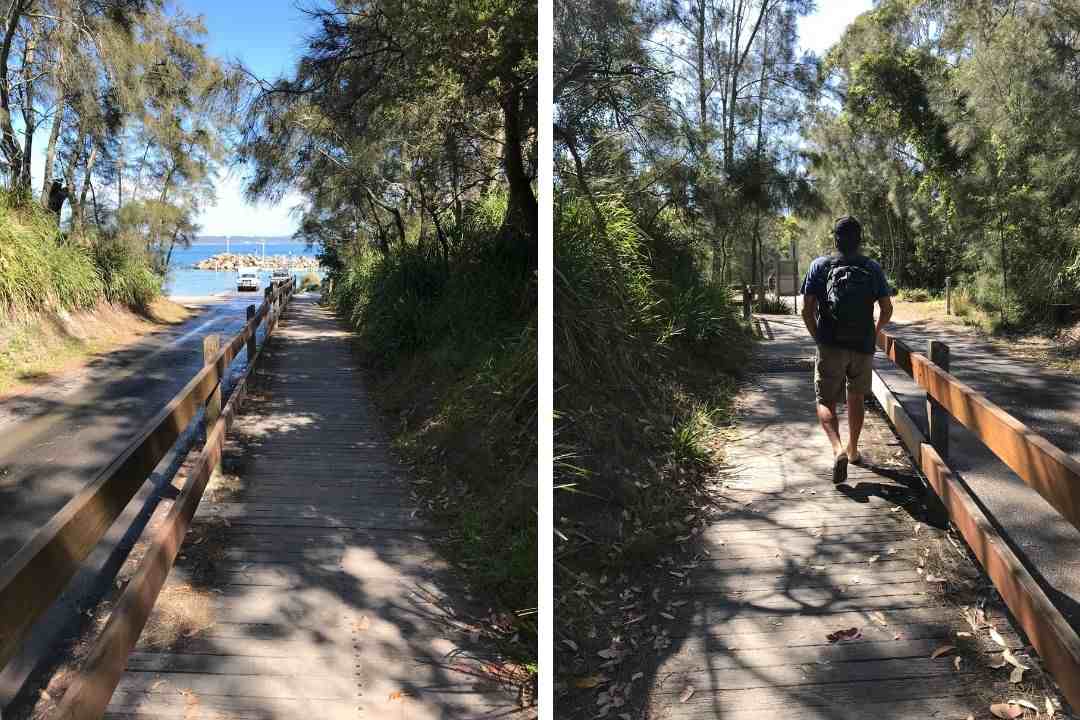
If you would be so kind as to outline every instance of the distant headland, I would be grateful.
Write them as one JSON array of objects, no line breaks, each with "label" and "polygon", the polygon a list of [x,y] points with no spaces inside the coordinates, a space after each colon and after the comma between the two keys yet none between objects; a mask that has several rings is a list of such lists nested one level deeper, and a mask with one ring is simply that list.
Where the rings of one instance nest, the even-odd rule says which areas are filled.
[{"label": "distant headland", "polygon": [[297,240],[290,236],[240,236],[236,235],[226,236],[202,235],[195,238],[192,244],[198,245],[207,244],[224,244],[227,242],[241,244],[259,243],[276,244],[283,244],[283,243],[304,245],[307,242],[303,240]]}]

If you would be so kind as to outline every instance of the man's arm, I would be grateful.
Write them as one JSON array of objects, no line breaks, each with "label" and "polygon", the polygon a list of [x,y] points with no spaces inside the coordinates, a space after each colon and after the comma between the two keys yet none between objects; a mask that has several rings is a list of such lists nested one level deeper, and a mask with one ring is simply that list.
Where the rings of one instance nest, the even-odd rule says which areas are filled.
[{"label": "man's arm", "polygon": [[[817,295],[808,294],[804,294],[803,299],[802,317],[810,336],[816,339],[817,322],[816,319],[816,311],[818,300]],[[890,307],[890,315],[891,313],[891,305]]]},{"label": "man's arm", "polygon": [[886,295],[878,299],[879,311],[878,318],[875,330],[875,343],[877,337],[890,320],[893,313],[893,306],[890,296]]}]

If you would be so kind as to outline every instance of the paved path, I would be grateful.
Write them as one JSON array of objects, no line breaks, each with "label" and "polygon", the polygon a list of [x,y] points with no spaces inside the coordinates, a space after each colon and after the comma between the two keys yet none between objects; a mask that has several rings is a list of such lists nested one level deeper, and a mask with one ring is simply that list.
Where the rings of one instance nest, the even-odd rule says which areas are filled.
[{"label": "paved path", "polygon": [[[402,469],[394,463],[352,354],[350,334],[310,298],[294,298],[269,345],[252,394],[231,432],[222,476],[216,477],[201,505],[190,535],[108,709],[108,718],[301,718],[305,720],[349,718],[428,720],[513,716],[515,706],[498,686],[486,678],[467,651],[469,627],[458,619],[461,595],[429,544],[429,536],[412,509]],[[168,628],[180,624],[181,633],[169,635]]]},{"label": "paved path", "polygon": [[62,374],[38,386],[0,400],[0,564],[11,556],[100,470],[120,454],[145,423],[179,391],[203,365],[202,339],[210,332],[230,336],[244,327],[246,305],[262,301],[253,295],[246,298],[234,298],[210,304],[205,312],[184,323],[146,336],[131,345],[91,361],[85,368]]},{"label": "paved path", "polygon": [[[983,590],[977,569],[943,537],[944,519],[924,495],[903,449],[882,417],[868,412],[862,451],[871,467],[851,469],[847,485],[832,485],[829,446],[816,421],[811,374],[796,327],[774,326],[772,339],[762,342],[757,379],[741,394],[739,420],[727,455],[735,476],[725,484],[726,512],[703,535],[707,559],[688,575],[680,592],[690,607],[681,645],[660,664],[650,699],[650,718],[829,720],[983,717],[990,701],[1010,692],[1006,673],[985,668],[992,644],[984,627],[968,639],[955,633],[973,631],[963,620],[959,605],[975,603]],[[930,658],[935,649],[946,643],[957,645],[964,657],[958,670],[950,657]],[[828,634],[854,627],[862,634],[856,641],[829,643]],[[1019,644],[1007,621],[999,614],[991,620],[1010,643]],[[948,576],[948,582],[927,581],[927,574]]]},{"label": "paved path", "polygon": [[[952,422],[950,430],[950,466],[960,474],[983,503],[991,518],[1002,528],[1011,545],[1065,617],[1080,632],[1080,531],[1061,517],[1036,491],[1030,488],[964,427]],[[1032,362],[1019,359],[961,329],[951,329],[947,325],[909,322],[894,324],[890,329],[917,351],[925,353],[928,339],[940,339],[951,346],[951,372],[1073,457],[1080,458],[1080,380],[1076,376],[1037,366]],[[925,431],[925,393],[902,371],[879,356],[875,366],[907,410]]]}]

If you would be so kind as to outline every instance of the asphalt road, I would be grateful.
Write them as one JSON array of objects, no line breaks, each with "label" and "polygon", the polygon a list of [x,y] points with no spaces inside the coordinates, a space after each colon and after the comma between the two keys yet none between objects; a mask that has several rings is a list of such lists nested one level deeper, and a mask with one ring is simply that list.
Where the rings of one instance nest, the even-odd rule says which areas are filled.
[{"label": "asphalt road", "polygon": [[[177,393],[203,365],[203,337],[214,332],[229,337],[244,326],[246,305],[262,302],[261,293],[216,297],[201,314],[184,323],[144,337],[130,346],[101,357],[81,369],[59,376],[18,395],[0,401],[0,564],[7,560],[57,511],[125,448],[147,421]],[[245,361],[243,352],[235,362],[241,366]]]},{"label": "asphalt road", "polygon": [[[1080,531],[1064,520],[1040,495],[1025,484],[964,427],[951,422],[949,464],[964,479],[1030,571],[1069,622],[1080,631]],[[928,339],[939,339],[951,347],[951,372],[1067,453],[1080,459],[1080,379],[1011,357],[999,349],[964,332],[929,326],[920,322],[893,323],[889,329],[918,352],[925,352]],[[879,353],[875,359],[875,368],[925,432],[926,424],[925,394],[908,376]],[[784,347],[786,355],[812,357],[814,349],[799,316],[764,316],[775,343]]]}]

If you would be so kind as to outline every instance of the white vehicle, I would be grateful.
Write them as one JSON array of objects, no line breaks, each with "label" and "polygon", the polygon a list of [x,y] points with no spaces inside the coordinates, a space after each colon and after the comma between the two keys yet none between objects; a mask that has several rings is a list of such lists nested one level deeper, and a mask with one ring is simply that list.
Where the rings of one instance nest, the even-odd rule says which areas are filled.
[{"label": "white vehicle", "polygon": [[239,268],[237,276],[237,289],[239,292],[248,291],[258,291],[261,284],[259,278],[257,268]]},{"label": "white vehicle", "polygon": [[273,270],[270,281],[274,284],[287,282],[292,278],[291,274],[287,269],[280,268]]}]

